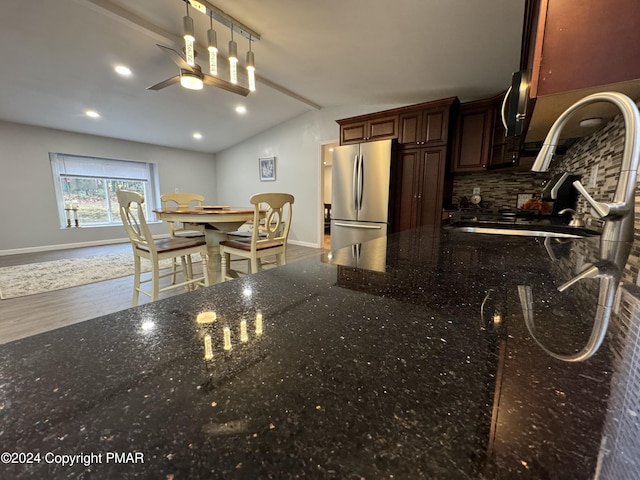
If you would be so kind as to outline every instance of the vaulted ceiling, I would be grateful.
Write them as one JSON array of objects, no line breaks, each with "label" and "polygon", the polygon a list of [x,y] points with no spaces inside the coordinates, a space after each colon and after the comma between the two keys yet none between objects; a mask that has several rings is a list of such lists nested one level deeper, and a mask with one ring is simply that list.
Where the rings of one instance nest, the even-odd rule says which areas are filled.
[{"label": "vaulted ceiling", "polygon": [[[511,73],[518,69],[524,0],[321,0],[270,1],[258,0],[214,0],[210,3],[261,35],[260,40],[252,43],[258,77],[257,90],[244,97],[208,85],[199,91],[189,91],[176,84],[156,92],[146,88],[179,73],[178,67],[155,44],[180,50],[186,3],[182,0],[10,0],[0,5],[0,120],[213,153],[228,148],[260,132],[309,111],[331,106],[417,103],[455,95],[463,102],[495,95],[509,86]],[[206,36],[210,18],[190,8],[195,25],[197,61],[207,73]],[[226,53],[231,29],[214,21],[221,53],[221,76],[226,78]],[[249,40],[234,34],[242,67]],[[122,63],[134,71],[130,77],[120,77],[113,68]],[[99,112],[100,118],[88,118],[84,112],[90,109]],[[239,115],[234,108],[244,105],[248,112]],[[198,131],[204,137],[198,141],[191,136]]]}]

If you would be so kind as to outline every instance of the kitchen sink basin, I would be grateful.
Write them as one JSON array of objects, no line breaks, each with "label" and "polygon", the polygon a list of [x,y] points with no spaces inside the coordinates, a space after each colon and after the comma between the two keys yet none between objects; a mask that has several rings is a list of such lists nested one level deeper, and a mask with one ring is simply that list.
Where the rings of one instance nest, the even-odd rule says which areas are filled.
[{"label": "kitchen sink basin", "polygon": [[563,224],[539,224],[517,223],[483,222],[469,221],[457,221],[446,226],[447,229],[473,233],[541,237],[568,238],[581,238],[601,235],[598,231],[593,230],[583,227],[575,227]]}]

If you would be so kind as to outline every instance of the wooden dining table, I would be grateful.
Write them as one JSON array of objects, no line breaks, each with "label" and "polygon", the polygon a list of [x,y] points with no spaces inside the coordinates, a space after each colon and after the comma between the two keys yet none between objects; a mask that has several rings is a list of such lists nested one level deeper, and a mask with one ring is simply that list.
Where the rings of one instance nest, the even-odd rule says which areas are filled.
[{"label": "wooden dining table", "polygon": [[175,209],[159,209],[153,210],[158,220],[170,222],[180,222],[186,225],[192,224],[205,226],[205,235],[209,257],[208,266],[210,281],[217,283],[221,281],[221,269],[220,242],[227,239],[227,233],[235,231],[246,222],[254,219],[254,207],[211,206],[196,207]]}]

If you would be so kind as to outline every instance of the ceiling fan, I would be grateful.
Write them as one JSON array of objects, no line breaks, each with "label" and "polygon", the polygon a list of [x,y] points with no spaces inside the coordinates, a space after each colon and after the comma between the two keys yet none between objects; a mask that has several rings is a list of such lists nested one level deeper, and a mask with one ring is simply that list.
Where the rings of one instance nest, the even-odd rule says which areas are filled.
[{"label": "ceiling fan", "polygon": [[249,92],[248,88],[228,82],[208,74],[203,74],[199,65],[190,66],[181,54],[175,50],[157,43],[158,47],[169,56],[180,69],[180,74],[146,88],[149,90],[159,90],[165,88],[174,84],[179,83],[187,88],[196,89],[201,89],[203,84],[214,86],[243,96],[247,96]]}]

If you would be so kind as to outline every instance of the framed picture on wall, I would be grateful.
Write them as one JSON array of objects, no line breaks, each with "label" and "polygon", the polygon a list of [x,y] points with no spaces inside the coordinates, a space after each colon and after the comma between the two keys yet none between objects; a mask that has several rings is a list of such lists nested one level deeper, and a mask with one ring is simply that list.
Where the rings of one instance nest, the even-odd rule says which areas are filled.
[{"label": "framed picture on wall", "polygon": [[259,173],[261,181],[275,181],[276,172],[275,157],[266,157],[264,158],[259,158]]}]

